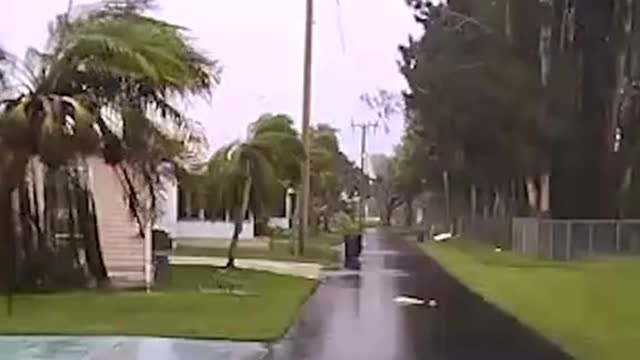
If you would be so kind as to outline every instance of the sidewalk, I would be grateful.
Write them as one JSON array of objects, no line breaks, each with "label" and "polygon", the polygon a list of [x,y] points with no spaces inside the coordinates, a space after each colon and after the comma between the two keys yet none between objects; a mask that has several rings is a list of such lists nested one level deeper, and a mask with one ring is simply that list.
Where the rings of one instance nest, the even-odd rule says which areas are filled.
[{"label": "sidewalk", "polygon": [[[322,264],[296,262],[280,261],[257,259],[236,259],[236,266],[239,268],[266,271],[278,274],[296,276],[311,279],[319,279],[321,276],[322,268]],[[219,267],[224,267],[228,259],[221,257],[201,257],[179,256],[170,256],[169,261],[171,265],[205,265]]]}]

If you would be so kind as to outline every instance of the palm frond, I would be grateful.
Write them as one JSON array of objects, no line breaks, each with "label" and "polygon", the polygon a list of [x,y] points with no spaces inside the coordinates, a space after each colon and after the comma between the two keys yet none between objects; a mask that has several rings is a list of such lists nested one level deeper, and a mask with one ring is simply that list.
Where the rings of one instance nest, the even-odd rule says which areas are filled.
[{"label": "palm frond", "polygon": [[286,134],[297,138],[299,135],[297,131],[293,126],[293,120],[288,115],[280,114],[276,115],[268,114],[263,114],[258,120],[251,124],[250,131],[252,137],[257,137],[265,133],[277,133]]}]

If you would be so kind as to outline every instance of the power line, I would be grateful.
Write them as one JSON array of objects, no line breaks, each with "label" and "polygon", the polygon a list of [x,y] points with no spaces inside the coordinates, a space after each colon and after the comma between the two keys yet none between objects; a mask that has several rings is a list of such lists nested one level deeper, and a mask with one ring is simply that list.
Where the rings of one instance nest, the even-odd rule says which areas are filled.
[{"label": "power line", "polygon": [[340,0],[336,0],[336,9],[337,23],[340,40],[343,55],[346,55],[346,47],[344,29],[342,19],[342,10]]}]

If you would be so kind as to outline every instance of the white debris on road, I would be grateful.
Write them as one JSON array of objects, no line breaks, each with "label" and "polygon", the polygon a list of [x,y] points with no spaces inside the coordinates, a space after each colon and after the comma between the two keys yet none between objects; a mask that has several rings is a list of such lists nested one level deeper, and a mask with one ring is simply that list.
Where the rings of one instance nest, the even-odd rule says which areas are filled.
[{"label": "white debris on road", "polygon": [[394,297],[393,301],[400,304],[405,305],[424,305],[425,301],[421,299],[412,297],[403,296],[399,296],[395,298]]},{"label": "white debris on road", "polygon": [[450,233],[442,233],[434,236],[434,240],[438,242],[440,242],[448,240],[452,238],[454,234]]}]

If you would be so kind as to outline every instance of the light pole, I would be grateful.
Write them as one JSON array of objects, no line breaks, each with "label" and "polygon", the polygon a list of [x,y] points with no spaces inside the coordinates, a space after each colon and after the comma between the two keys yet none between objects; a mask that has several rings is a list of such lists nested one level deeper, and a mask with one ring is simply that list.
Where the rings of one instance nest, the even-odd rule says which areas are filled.
[{"label": "light pole", "polygon": [[311,103],[312,62],[313,28],[313,0],[307,0],[306,5],[305,36],[304,64],[303,95],[302,139],[306,156],[303,165],[302,171],[300,219],[298,249],[299,254],[304,254],[304,245],[308,236],[308,227],[310,203],[310,160],[309,156],[310,152],[310,139],[309,135],[310,129]]}]

